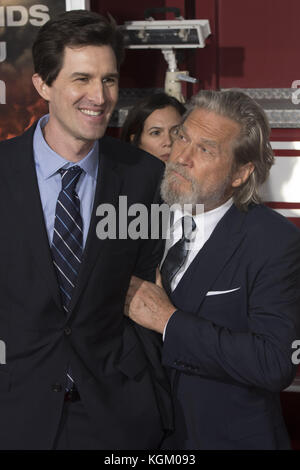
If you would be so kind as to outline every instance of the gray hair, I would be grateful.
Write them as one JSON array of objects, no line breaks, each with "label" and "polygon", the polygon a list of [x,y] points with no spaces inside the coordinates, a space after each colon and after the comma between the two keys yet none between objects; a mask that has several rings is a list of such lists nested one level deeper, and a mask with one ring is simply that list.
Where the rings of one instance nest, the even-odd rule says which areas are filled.
[{"label": "gray hair", "polygon": [[233,197],[235,205],[245,211],[250,203],[260,203],[261,201],[258,191],[259,186],[267,179],[270,169],[274,162],[274,156],[269,139],[270,133],[270,128],[266,114],[260,106],[252,99],[243,92],[236,90],[217,91],[209,90],[200,91],[200,92],[192,98],[188,106],[184,119],[195,109],[205,109],[233,120],[239,125],[241,130],[233,149],[234,155],[234,161],[233,172],[243,165],[252,162],[255,167],[255,169],[245,183],[234,189]]}]

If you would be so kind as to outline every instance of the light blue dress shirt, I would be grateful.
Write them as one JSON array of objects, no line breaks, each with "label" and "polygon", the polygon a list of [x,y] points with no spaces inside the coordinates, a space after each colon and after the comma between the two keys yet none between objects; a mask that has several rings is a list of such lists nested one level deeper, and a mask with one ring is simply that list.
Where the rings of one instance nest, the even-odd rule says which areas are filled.
[{"label": "light blue dress shirt", "polygon": [[79,166],[83,169],[76,187],[76,191],[80,200],[80,208],[83,224],[83,244],[85,245],[89,228],[95,194],[97,180],[99,147],[97,140],[90,152],[81,160],[77,163],[70,162],[59,155],[49,147],[43,136],[42,129],[49,119],[49,115],[45,115],[39,121],[36,128],[33,139],[33,144],[34,158],[40,195],[49,242],[51,246],[53,236],[55,215],[57,199],[62,186],[61,181],[61,176],[58,170],[62,168],[68,168],[75,165]]}]

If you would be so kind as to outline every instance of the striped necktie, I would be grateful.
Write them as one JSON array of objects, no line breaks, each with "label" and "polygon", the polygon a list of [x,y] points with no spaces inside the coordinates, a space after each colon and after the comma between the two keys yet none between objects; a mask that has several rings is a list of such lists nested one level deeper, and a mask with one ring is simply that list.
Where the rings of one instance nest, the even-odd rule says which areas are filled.
[{"label": "striped necktie", "polygon": [[[62,305],[68,314],[73,291],[75,287],[80,267],[83,248],[83,225],[80,213],[80,201],[75,189],[82,170],[79,166],[74,166],[66,170],[61,169],[60,172],[62,179],[62,188],[57,199],[52,246],[51,246],[54,265],[56,270],[61,295]],[[74,384],[70,367],[67,372],[67,389],[72,389]]]},{"label": "striped necktie", "polygon": [[161,268],[161,273],[162,283],[165,290],[168,295],[172,294],[171,293],[171,283],[176,274],[183,265],[187,257],[188,253],[188,244],[190,243],[192,234],[196,227],[196,224],[192,216],[185,216],[181,218],[182,226],[182,236],[169,250]]}]

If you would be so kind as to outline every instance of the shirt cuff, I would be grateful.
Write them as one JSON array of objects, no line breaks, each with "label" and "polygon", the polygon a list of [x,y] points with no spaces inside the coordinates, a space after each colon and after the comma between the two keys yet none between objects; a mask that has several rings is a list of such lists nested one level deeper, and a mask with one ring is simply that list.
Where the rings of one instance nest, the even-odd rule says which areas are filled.
[{"label": "shirt cuff", "polygon": [[165,338],[165,337],[167,326],[171,318],[177,310],[175,310],[172,315],[171,315],[167,321],[163,331],[162,341],[164,342]]}]

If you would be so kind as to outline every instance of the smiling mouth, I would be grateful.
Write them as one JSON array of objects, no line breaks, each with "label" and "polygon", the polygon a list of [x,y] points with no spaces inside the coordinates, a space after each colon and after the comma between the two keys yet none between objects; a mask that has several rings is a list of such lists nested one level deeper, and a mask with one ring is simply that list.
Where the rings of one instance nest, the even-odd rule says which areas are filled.
[{"label": "smiling mouth", "polygon": [[83,108],[79,109],[81,113],[83,113],[85,115],[89,116],[98,117],[102,115],[103,113],[104,115],[104,110],[94,111],[88,109]]}]

